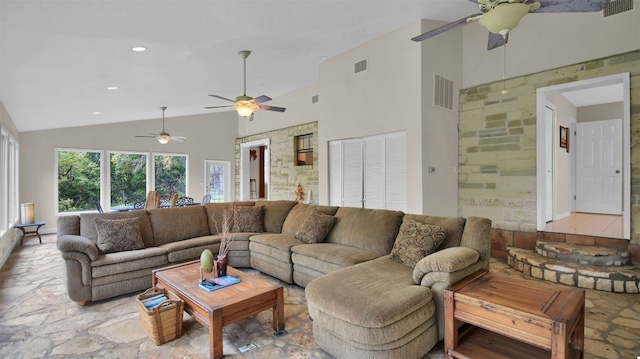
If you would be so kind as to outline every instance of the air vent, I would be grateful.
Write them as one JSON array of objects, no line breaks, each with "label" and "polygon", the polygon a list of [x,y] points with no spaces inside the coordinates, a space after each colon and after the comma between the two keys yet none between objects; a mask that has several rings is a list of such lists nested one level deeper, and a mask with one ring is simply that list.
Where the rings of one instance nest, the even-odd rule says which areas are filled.
[{"label": "air vent", "polygon": [[354,64],[354,73],[358,73],[366,70],[367,68],[367,60],[365,59],[363,60],[358,62]]},{"label": "air vent", "polygon": [[315,96],[312,96],[311,102],[313,103],[317,103],[319,100],[319,96],[317,95],[313,95]]},{"label": "air vent", "polygon": [[434,73],[434,106],[453,111],[453,81]]},{"label": "air vent", "polygon": [[613,15],[628,11],[633,10],[633,6],[634,0],[611,0],[606,6],[603,11],[604,17],[612,16]]}]

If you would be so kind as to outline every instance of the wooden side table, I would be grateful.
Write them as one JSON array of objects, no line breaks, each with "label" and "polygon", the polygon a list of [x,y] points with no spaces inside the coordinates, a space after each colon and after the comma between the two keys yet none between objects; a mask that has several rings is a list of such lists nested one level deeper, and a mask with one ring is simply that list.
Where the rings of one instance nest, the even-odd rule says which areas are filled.
[{"label": "wooden side table", "polygon": [[[585,290],[572,288],[565,289],[531,281],[500,276],[484,271],[479,271],[445,290],[445,358],[540,358],[544,357],[556,359],[567,358],[583,358],[584,334],[584,314]],[[458,328],[459,322],[471,324]]]},{"label": "wooden side table", "polygon": [[[22,232],[22,234],[20,242],[20,246],[22,246],[23,245],[23,241],[26,234],[35,234],[38,236],[40,244],[43,242],[39,233],[39,228],[47,224],[43,221],[39,221],[41,222],[27,223],[24,224],[20,223],[14,225],[14,228],[20,229]],[[27,231],[24,229],[28,227],[36,227],[36,229],[31,231]]]}]

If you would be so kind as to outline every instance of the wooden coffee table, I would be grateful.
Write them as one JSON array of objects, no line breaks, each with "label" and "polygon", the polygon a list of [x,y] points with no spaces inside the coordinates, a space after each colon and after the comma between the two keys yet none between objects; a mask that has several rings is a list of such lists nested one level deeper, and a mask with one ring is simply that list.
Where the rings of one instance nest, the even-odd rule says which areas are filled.
[{"label": "wooden coffee table", "polygon": [[274,285],[262,279],[244,273],[228,266],[227,274],[239,278],[241,282],[227,287],[209,292],[199,287],[200,273],[200,261],[194,261],[152,271],[152,285],[164,288],[174,293],[185,302],[185,311],[191,315],[194,319],[209,329],[210,358],[214,359],[223,358],[223,339],[222,330],[223,326],[256,314],[267,309],[273,309],[273,330],[279,331],[284,329],[284,310],[283,287],[279,285]]},{"label": "wooden coffee table", "polygon": [[[495,275],[485,271],[479,271],[445,290],[445,358],[583,358],[584,332],[584,312],[585,290],[569,288],[565,289],[528,280],[516,279]],[[459,321],[471,324],[458,329]]]}]

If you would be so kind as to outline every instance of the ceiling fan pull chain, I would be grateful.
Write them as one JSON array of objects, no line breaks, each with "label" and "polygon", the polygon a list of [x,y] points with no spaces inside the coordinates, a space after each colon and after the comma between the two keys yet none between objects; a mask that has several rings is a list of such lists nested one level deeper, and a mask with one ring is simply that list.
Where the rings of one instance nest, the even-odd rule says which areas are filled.
[{"label": "ceiling fan pull chain", "polygon": [[505,42],[503,48],[503,74],[502,78],[505,79],[506,79],[506,75],[507,59],[507,48],[506,35],[502,35],[505,40]]}]

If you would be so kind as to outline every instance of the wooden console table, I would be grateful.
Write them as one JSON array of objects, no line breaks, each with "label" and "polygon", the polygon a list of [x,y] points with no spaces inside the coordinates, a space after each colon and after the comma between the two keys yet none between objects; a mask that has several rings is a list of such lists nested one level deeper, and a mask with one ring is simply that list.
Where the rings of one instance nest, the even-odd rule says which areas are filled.
[{"label": "wooden console table", "polygon": [[[584,312],[585,294],[584,290],[571,288],[565,289],[528,280],[517,279],[495,275],[485,271],[479,271],[445,290],[445,358],[550,358],[554,359],[569,358],[583,358],[584,334]],[[470,324],[458,328],[459,321]]]},{"label": "wooden console table", "polygon": [[[23,241],[26,234],[35,234],[38,236],[40,245],[43,242],[39,233],[39,228],[47,224],[43,221],[39,221],[41,222],[27,223],[24,224],[20,223],[14,225],[14,228],[20,229],[22,232],[22,234],[20,242],[20,246],[22,246],[23,245]],[[32,231],[27,231],[24,229],[28,227],[36,227],[36,229]]]}]

